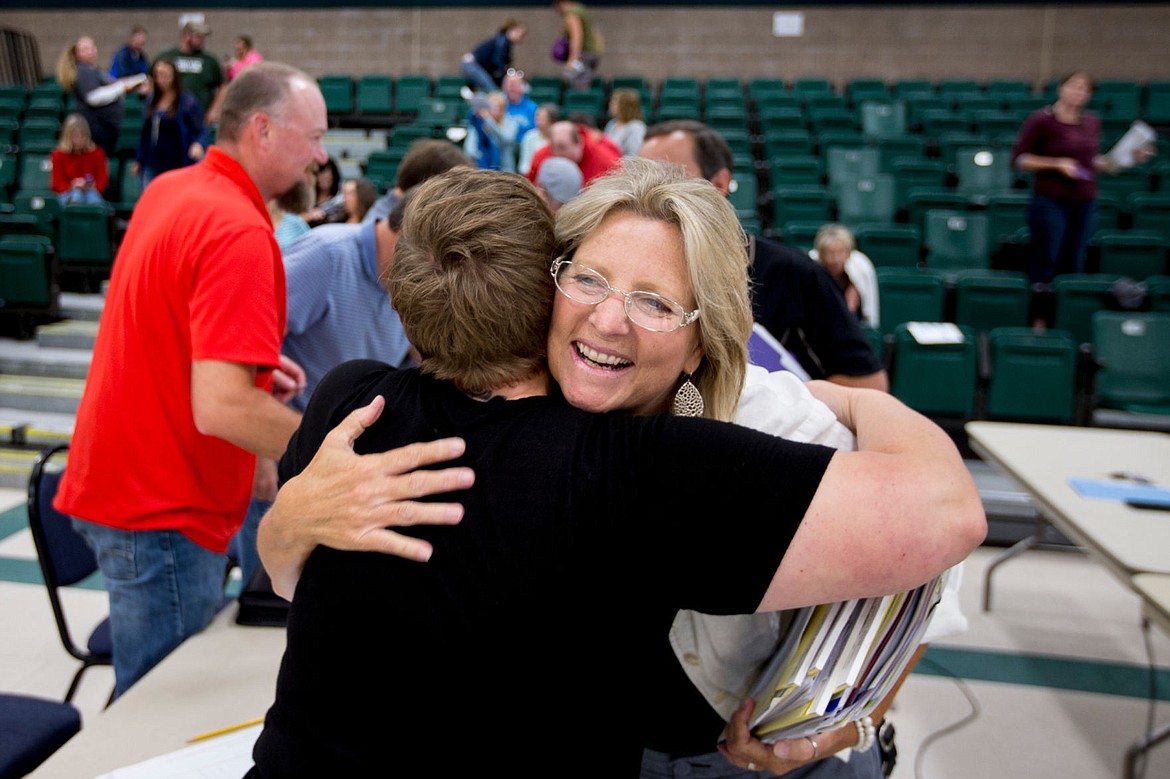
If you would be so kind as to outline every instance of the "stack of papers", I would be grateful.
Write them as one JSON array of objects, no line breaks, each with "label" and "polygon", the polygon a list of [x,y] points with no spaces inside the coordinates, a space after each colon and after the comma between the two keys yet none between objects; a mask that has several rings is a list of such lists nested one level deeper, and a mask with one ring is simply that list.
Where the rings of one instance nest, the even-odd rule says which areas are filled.
[{"label": "stack of papers", "polygon": [[867,716],[888,693],[919,646],[931,614],[943,591],[943,576],[914,590],[898,594],[822,605],[799,610],[792,625],[771,661],[763,670],[748,694],[757,702],[751,721],[754,735],[767,743],[813,735]]}]

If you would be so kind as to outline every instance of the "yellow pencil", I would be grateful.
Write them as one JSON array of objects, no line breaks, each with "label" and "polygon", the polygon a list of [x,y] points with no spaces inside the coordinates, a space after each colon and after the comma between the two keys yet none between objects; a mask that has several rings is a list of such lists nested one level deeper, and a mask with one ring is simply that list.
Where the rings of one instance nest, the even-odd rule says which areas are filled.
[{"label": "yellow pencil", "polygon": [[264,722],[264,717],[229,726],[199,735],[189,739],[187,743],[192,743],[208,739],[253,726]]}]

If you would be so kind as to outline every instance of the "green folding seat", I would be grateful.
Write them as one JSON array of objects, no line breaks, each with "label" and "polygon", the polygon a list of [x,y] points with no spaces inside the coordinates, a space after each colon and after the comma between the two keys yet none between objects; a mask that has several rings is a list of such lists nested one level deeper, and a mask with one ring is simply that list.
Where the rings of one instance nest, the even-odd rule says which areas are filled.
[{"label": "green folding seat", "polygon": [[610,89],[626,88],[633,89],[638,91],[649,90],[649,84],[644,76],[633,74],[620,74],[612,77],[610,84]]},{"label": "green folding seat", "polygon": [[705,87],[705,96],[708,101],[717,100],[729,97],[737,98],[742,100],[744,96],[744,87],[742,81],[735,77],[711,77],[706,80]]},{"label": "green folding seat", "polygon": [[356,109],[358,114],[367,115],[381,115],[393,113],[393,79],[386,75],[366,75],[358,79],[356,89]]},{"label": "green folding seat", "polygon": [[37,140],[50,142],[55,145],[60,134],[60,120],[44,117],[37,118],[27,119],[22,122],[18,131],[18,143],[22,148],[26,146],[32,141]]},{"label": "green folding seat", "polygon": [[802,130],[807,131],[809,126],[807,117],[802,109],[796,106],[765,106],[759,110],[759,119],[762,131],[766,134],[774,131],[785,130]]},{"label": "green folding seat", "polygon": [[924,132],[923,115],[932,112],[938,112],[939,116],[953,113],[947,100],[934,94],[913,94],[901,96],[907,104],[907,121],[912,132]]},{"label": "green folding seat", "polygon": [[984,133],[966,132],[943,132],[937,138],[937,143],[939,158],[943,160],[953,160],[958,150],[967,147],[975,147],[988,148],[992,146],[991,138]]},{"label": "green folding seat", "polygon": [[989,218],[989,238],[993,246],[1010,239],[1019,233],[1020,229],[1028,227],[1027,210],[1031,197],[1029,193],[1021,190],[996,190],[988,194],[984,212]]},{"label": "green folding seat", "polygon": [[881,139],[901,137],[907,132],[907,114],[905,102],[901,101],[866,99],[859,104],[860,120],[862,131],[865,136],[872,139]]},{"label": "green folding seat", "polygon": [[1099,253],[1099,272],[1124,276],[1140,281],[1150,276],[1166,274],[1167,240],[1160,232],[1133,230],[1100,230],[1093,237],[1090,244],[1096,246]]},{"label": "green folding seat", "polygon": [[20,192],[31,193],[47,193],[52,197],[51,181],[52,169],[51,154],[47,152],[34,153],[30,152],[23,152],[20,156],[20,173],[18,184]]},{"label": "green folding seat", "polygon": [[584,90],[575,90],[567,92],[564,96],[561,106],[562,116],[567,117],[574,113],[581,113],[592,117],[596,120],[601,117],[605,110],[605,95],[600,89],[590,89]]},{"label": "green folding seat", "polygon": [[831,147],[824,155],[827,180],[830,188],[836,195],[839,185],[864,178],[871,179],[880,174],[878,151],[874,148]]},{"label": "green folding seat", "polygon": [[986,92],[989,97],[997,98],[1006,103],[1013,98],[1030,97],[1032,93],[1031,83],[1024,80],[1000,79],[988,80]]},{"label": "green folding seat", "polygon": [[858,130],[836,129],[827,129],[817,133],[818,152],[823,156],[827,156],[830,150],[836,147],[843,147],[857,149],[865,148],[868,144],[863,134]]},{"label": "green folding seat", "polygon": [[770,159],[769,175],[771,187],[775,189],[780,187],[797,185],[818,186],[822,184],[824,174],[820,158],[810,154],[778,155]]},{"label": "green folding seat", "polygon": [[19,159],[17,155],[10,153],[0,153],[0,192],[6,195],[16,184],[19,165]]},{"label": "green folding seat", "polygon": [[468,85],[466,79],[460,74],[452,74],[448,73],[439,75],[434,82],[434,87],[433,96],[446,99],[455,99],[460,98],[463,88]]},{"label": "green folding seat", "polygon": [[1147,278],[1145,283],[1150,300],[1150,306],[1153,311],[1170,313],[1170,275],[1159,275]]},{"label": "green folding seat", "polygon": [[892,170],[896,186],[896,201],[899,206],[909,208],[912,202],[911,193],[921,189],[933,193],[942,193],[950,203],[963,203],[963,198],[950,189],[945,188],[947,173],[946,164],[938,160],[905,158],[895,159]]},{"label": "green folding seat", "polygon": [[745,107],[724,103],[714,103],[708,102],[704,110],[704,122],[709,126],[721,132],[728,130],[741,130],[746,133],[748,126],[748,116]]},{"label": "green folding seat", "polygon": [[1105,274],[1063,274],[1056,276],[1053,282],[1054,296],[1054,327],[1071,333],[1078,344],[1092,342],[1092,318],[1095,313],[1108,308],[1111,288],[1119,277],[1115,275]]},{"label": "green folding seat", "polygon": [[731,203],[741,217],[758,217],[758,184],[754,171],[735,173],[730,181],[728,197]]},{"label": "green folding seat", "polygon": [[990,246],[986,215],[942,209],[933,209],[926,212],[924,221],[923,238],[926,249],[926,263],[929,268],[951,273],[962,270],[975,269],[987,269],[990,265]]},{"label": "green folding seat", "polygon": [[935,86],[932,81],[925,79],[902,79],[894,82],[893,89],[894,94],[901,97],[914,94],[937,94]]},{"label": "green folding seat", "polygon": [[432,81],[429,75],[421,74],[406,74],[398,77],[395,83],[395,111],[400,114],[415,114],[419,112],[422,101],[431,97],[432,89]]},{"label": "green folding seat", "polygon": [[855,107],[859,107],[866,101],[888,101],[891,97],[891,92],[885,80],[869,78],[856,78],[848,81],[845,88],[845,93],[851,104]]},{"label": "green folding seat", "polygon": [[903,267],[914,268],[920,263],[922,242],[920,230],[912,225],[894,224],[885,225],[873,224],[862,224],[854,231],[857,250],[868,256],[876,268],[889,267]]},{"label": "green folding seat", "polygon": [[794,79],[791,91],[803,99],[816,95],[831,95],[835,92],[832,82],[826,78],[818,77],[805,77]]},{"label": "green folding seat", "polygon": [[757,77],[749,80],[747,87],[749,95],[758,101],[768,96],[783,95],[791,95],[791,90],[783,79],[772,77]]},{"label": "green folding seat", "polygon": [[939,138],[943,133],[956,132],[967,132],[970,128],[969,120],[947,108],[933,108],[920,111],[919,115],[919,124],[922,134],[931,138]]},{"label": "green folding seat", "polygon": [[1099,368],[1095,376],[1094,399],[1097,406],[1139,413],[1170,414],[1170,341],[1170,314],[1150,312],[1130,312],[1100,311],[1093,315],[1093,356]]},{"label": "green folding seat", "polygon": [[763,134],[764,144],[764,157],[769,160],[777,156],[812,155],[815,149],[813,138],[807,129],[782,129],[767,131]]},{"label": "green folding seat", "polygon": [[981,206],[986,204],[990,195],[997,191],[1011,189],[1015,180],[1015,173],[1012,167],[1010,151],[986,147],[967,147],[957,150],[954,159],[958,182],[956,188],[959,193],[967,198],[969,202]]},{"label": "green folding seat", "polygon": [[27,309],[41,309],[50,307],[56,295],[56,288],[50,260],[51,244],[45,240],[38,240],[33,236],[5,235],[0,240],[0,295],[0,313],[12,312]]},{"label": "green folding seat", "polygon": [[797,248],[806,253],[813,248],[816,235],[825,222],[817,220],[792,220],[783,224],[780,231],[780,240],[787,245]]},{"label": "green folding seat", "polygon": [[424,127],[439,128],[449,127],[458,124],[468,108],[466,101],[461,98],[449,99],[434,97],[421,100],[418,107],[418,115],[415,123]]},{"label": "green folding seat", "polygon": [[992,138],[1005,137],[1016,134],[1021,124],[1020,119],[1014,114],[1000,109],[972,110],[968,116],[975,131],[986,135]]},{"label": "green folding seat", "polygon": [[772,187],[773,224],[782,225],[790,221],[819,221],[823,223],[829,221],[831,213],[831,199],[828,189],[822,186],[799,185]]},{"label": "green folding seat", "polygon": [[1170,183],[1163,178],[1163,191],[1156,193],[1136,192],[1129,195],[1126,201],[1125,209],[1131,216],[1131,229],[1149,231],[1155,231],[1170,239]]},{"label": "green folding seat", "polygon": [[[905,202],[898,205],[904,205],[907,210],[909,223],[918,227],[923,232],[924,238],[926,233],[926,215],[932,210],[947,210],[955,212],[963,212],[966,207],[966,199],[954,190],[943,187],[932,187],[918,186],[910,188],[905,194]],[[902,190],[899,188],[899,197],[902,197]]]},{"label": "green folding seat", "polygon": [[852,179],[842,182],[834,187],[838,207],[837,214],[837,221],[854,230],[866,223],[893,224],[896,211],[895,196],[895,184],[892,176],[882,174],[874,176]]},{"label": "green folding seat", "polygon": [[974,79],[944,79],[939,82],[937,90],[940,95],[977,94],[983,94],[983,89],[980,83]]},{"label": "green folding seat", "polygon": [[1026,275],[1020,272],[979,270],[958,272],[954,277],[955,323],[969,327],[977,333],[987,332],[997,327],[1022,327],[1028,323],[1030,288]]},{"label": "green folding seat", "polygon": [[945,296],[945,282],[942,275],[931,271],[904,267],[878,267],[876,271],[878,287],[881,329],[884,334],[891,334],[899,324],[911,321],[937,322],[943,319]]},{"label": "green folding seat", "polygon": [[1121,203],[1125,203],[1132,194],[1152,191],[1150,184],[1150,173],[1143,167],[1124,169],[1112,175],[1107,174],[1097,176],[1098,193],[1112,195]]},{"label": "green folding seat", "polygon": [[1078,346],[1070,334],[1056,329],[1040,332],[1024,327],[999,327],[988,332],[988,378],[986,411],[988,418],[998,420],[1073,423],[1076,413]]},{"label": "green folding seat", "polygon": [[891,388],[892,394],[910,407],[925,415],[968,418],[974,417],[978,378],[976,341],[973,332],[968,328],[959,327],[963,340],[958,343],[918,343],[907,324],[900,324],[893,330],[893,350]]},{"label": "green folding seat", "polygon": [[113,210],[108,204],[75,204],[62,207],[59,216],[58,259],[62,266],[75,265],[112,265],[114,255],[112,242]]},{"label": "green folding seat", "polygon": [[[551,86],[538,86],[530,85],[528,93],[528,97],[534,101],[538,106],[549,103],[558,105],[562,102],[564,90],[560,84]],[[650,105],[650,95],[648,90],[640,93],[642,107],[644,111],[646,107]]]},{"label": "green folding seat", "polygon": [[[879,158],[879,172],[895,174],[895,162],[904,159],[918,161],[925,161],[926,145],[921,135],[904,134],[875,140]],[[937,182],[940,186],[944,181],[939,177]]]},{"label": "green folding seat", "polygon": [[417,122],[396,125],[391,132],[390,141],[390,148],[397,148],[408,149],[416,140],[434,137],[433,129],[428,125]]},{"label": "green folding seat", "polygon": [[1142,115],[1149,124],[1170,124],[1170,81],[1153,81],[1146,84],[1145,107]]},{"label": "green folding seat", "polygon": [[340,74],[326,74],[318,78],[318,83],[325,101],[328,115],[345,115],[353,113],[354,107],[353,95],[354,87],[354,80],[352,75]]},{"label": "green folding seat", "polygon": [[851,109],[844,107],[809,107],[807,111],[811,128],[815,134],[822,135],[827,132],[843,131],[860,132],[855,114]]}]

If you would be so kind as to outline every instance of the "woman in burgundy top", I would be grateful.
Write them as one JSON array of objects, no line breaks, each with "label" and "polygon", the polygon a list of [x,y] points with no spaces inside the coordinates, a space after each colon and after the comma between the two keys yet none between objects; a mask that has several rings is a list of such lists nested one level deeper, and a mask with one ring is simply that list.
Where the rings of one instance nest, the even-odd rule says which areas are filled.
[{"label": "woman in burgundy top", "polygon": [[1018,170],[1036,173],[1028,216],[1032,245],[1030,275],[1032,282],[1050,283],[1057,274],[1084,271],[1087,244],[1096,226],[1097,174],[1117,172],[1119,165],[1100,153],[1100,120],[1085,109],[1094,92],[1094,81],[1088,72],[1078,70],[1066,75],[1059,83],[1057,99],[1054,103],[1031,114],[1024,123],[1012,151],[1013,164]]}]

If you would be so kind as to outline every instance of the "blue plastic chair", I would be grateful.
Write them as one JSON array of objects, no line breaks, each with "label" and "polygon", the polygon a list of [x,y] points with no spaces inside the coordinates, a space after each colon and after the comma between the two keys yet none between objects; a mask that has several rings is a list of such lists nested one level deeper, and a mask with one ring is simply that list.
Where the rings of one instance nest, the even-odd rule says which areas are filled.
[{"label": "blue plastic chair", "polygon": [[72,704],[12,693],[0,693],[0,755],[0,779],[17,779],[32,772],[81,729],[80,713]]}]

